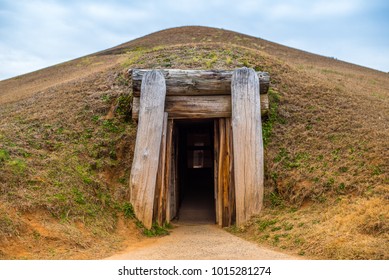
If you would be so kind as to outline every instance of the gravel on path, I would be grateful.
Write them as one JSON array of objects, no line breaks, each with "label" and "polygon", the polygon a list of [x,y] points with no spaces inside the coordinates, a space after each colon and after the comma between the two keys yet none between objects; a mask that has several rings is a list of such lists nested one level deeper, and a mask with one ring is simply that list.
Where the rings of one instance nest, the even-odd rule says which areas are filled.
[{"label": "gravel on path", "polygon": [[240,238],[229,233],[215,225],[200,225],[176,224],[170,235],[159,238],[152,238],[133,245],[121,253],[110,257],[107,259],[126,260],[130,259],[149,260],[183,260],[187,259],[191,260],[202,259],[228,260],[233,259],[254,260],[252,259],[273,260],[298,259],[297,257],[285,254],[261,247],[256,244]]}]

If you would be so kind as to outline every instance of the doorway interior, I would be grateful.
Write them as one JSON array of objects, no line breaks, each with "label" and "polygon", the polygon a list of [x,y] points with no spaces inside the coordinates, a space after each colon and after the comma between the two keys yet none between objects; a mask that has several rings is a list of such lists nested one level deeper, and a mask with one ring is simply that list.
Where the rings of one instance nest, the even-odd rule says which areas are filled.
[{"label": "doorway interior", "polygon": [[176,131],[178,171],[178,195],[179,201],[178,206],[177,221],[184,223],[207,224],[215,224],[216,220],[215,207],[215,187],[214,183],[215,179],[214,162],[214,119],[204,119],[202,120],[179,120],[175,121]]}]

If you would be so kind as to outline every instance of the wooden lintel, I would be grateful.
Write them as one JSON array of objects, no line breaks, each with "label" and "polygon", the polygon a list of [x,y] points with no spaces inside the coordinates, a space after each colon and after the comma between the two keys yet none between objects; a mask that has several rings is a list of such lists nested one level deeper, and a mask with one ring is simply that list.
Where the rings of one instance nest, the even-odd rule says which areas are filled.
[{"label": "wooden lintel", "polygon": [[[221,95],[219,96],[167,96],[165,102],[165,110],[168,114],[170,119],[184,119],[189,118],[193,119],[204,118],[231,118],[231,96],[227,95]],[[263,116],[267,115],[269,107],[269,102],[267,93],[260,96],[261,106],[261,115]],[[133,102],[132,115],[133,119],[138,119],[139,115],[140,97],[134,97]]]},{"label": "wooden lintel", "polygon": [[[233,71],[229,70],[192,70],[170,69],[161,69],[160,71],[163,75],[166,81],[166,96],[201,95],[231,95],[231,79]],[[132,79],[133,96],[139,97],[140,93],[142,78],[150,69],[130,69],[129,73]],[[255,72],[260,82],[260,93],[265,95],[268,91],[270,82],[270,75],[266,72]]]}]

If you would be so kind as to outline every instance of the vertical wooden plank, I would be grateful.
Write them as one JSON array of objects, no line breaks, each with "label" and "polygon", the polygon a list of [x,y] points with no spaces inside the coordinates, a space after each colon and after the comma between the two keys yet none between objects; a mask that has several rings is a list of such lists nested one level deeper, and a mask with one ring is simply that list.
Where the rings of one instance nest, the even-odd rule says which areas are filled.
[{"label": "vertical wooden plank", "polygon": [[165,178],[165,183],[166,187],[164,196],[166,201],[163,209],[165,213],[166,218],[166,222],[170,222],[172,218],[170,209],[171,197],[170,195],[172,186],[171,182],[172,168],[172,158],[173,130],[173,120],[168,120],[167,126],[166,143],[166,157]]},{"label": "vertical wooden plank", "polygon": [[259,88],[259,80],[253,69],[241,68],[233,72],[231,87],[232,99],[232,118],[233,138],[234,160],[235,197],[236,201],[236,224],[239,226],[246,222],[251,216],[259,213],[262,205],[263,195],[263,148],[261,122]]},{"label": "vertical wooden plank", "polygon": [[229,155],[229,146],[227,142],[227,128],[226,121],[224,118],[224,135],[221,136],[224,138],[223,141],[224,146],[222,150],[223,151],[222,162],[221,161],[222,169],[221,167],[222,172],[221,176],[222,184],[223,192],[222,190],[223,195],[222,199],[223,199],[222,207],[223,211],[222,225],[223,227],[228,226],[229,214],[229,196],[228,187],[229,183],[228,181],[229,173],[228,175],[229,167]]},{"label": "vertical wooden plank", "polygon": [[142,94],[140,102],[140,109],[138,127],[133,161],[130,179],[130,201],[133,205],[136,216],[142,222],[146,228],[151,228],[152,224],[154,199],[162,135],[162,131],[166,90],[165,80],[163,76],[159,71],[154,70],[145,74],[143,78],[141,90]]},{"label": "vertical wooden plank", "polygon": [[176,199],[175,196],[176,182],[175,177],[176,179],[176,171],[175,150],[174,143],[175,139],[173,137],[173,154],[171,158],[171,170],[169,188],[168,200],[169,198],[168,206],[169,204],[168,217],[169,221],[173,219],[176,215],[176,202],[175,204]]},{"label": "vertical wooden plank", "polygon": [[179,131],[176,127],[176,132],[175,130],[176,136],[175,147],[174,166],[175,171],[174,176],[174,193],[173,191],[174,199],[174,216],[177,216],[178,212],[179,203],[180,195],[179,188],[179,184],[181,183],[179,180],[179,174],[178,169],[180,152],[179,147],[179,140],[180,134],[179,136]]},{"label": "vertical wooden plank", "polygon": [[214,194],[215,206],[216,220],[216,224],[219,224],[219,206],[218,187],[218,181],[219,183],[218,176],[218,171],[219,151],[219,120],[217,119],[215,120],[214,121]]},{"label": "vertical wooden plank", "polygon": [[229,129],[229,133],[225,136],[227,136],[227,142],[229,146],[230,155],[229,170],[228,168],[229,176],[229,226],[235,223],[236,219],[235,202],[235,196],[234,175],[234,167],[233,163],[234,163],[233,159],[234,155],[233,150],[233,144],[232,142],[233,136],[231,124],[231,119],[227,117],[226,122],[226,127],[230,128]]},{"label": "vertical wooden plank", "polygon": [[231,166],[232,162],[231,155],[232,148],[231,143],[231,122],[229,118],[224,119],[219,119],[219,149],[218,172],[218,200],[220,201],[218,205],[221,212],[219,216],[222,220],[218,223],[223,227],[232,225],[233,205],[233,193],[231,190],[232,187],[231,182]]},{"label": "vertical wooden plank", "polygon": [[225,145],[225,119],[221,118],[220,120],[219,118],[219,147],[218,168],[218,186],[217,195],[218,199],[217,203],[218,211],[218,225],[223,226],[223,216],[224,210],[223,212],[224,192],[224,167]]},{"label": "vertical wooden plank", "polygon": [[165,178],[166,172],[165,174],[166,156],[166,144],[167,128],[168,114],[164,113],[161,144],[160,153],[159,166],[157,175],[156,190],[160,191],[155,196],[157,201],[154,205],[157,209],[155,219],[157,221],[158,225],[162,226],[165,221],[164,203],[165,199],[166,185]]},{"label": "vertical wooden plank", "polygon": [[230,174],[231,170],[231,150],[232,152],[231,145],[231,137],[230,139],[231,131],[231,123],[230,118],[226,118],[225,121],[225,141],[226,149],[225,147],[224,165],[224,169],[223,167],[224,173],[223,175],[224,179],[224,205],[225,213],[224,226],[230,226],[232,223],[232,201],[231,192],[230,190],[232,186],[231,185],[231,178]]},{"label": "vertical wooden plank", "polygon": [[221,171],[220,177],[223,195],[222,200],[223,217],[222,218],[222,226],[224,227],[228,225],[228,181],[227,177],[228,175],[228,171],[226,168],[230,167],[225,163],[229,162],[228,153],[227,132],[226,121],[227,120],[223,119],[223,127],[224,133],[220,136],[223,137],[223,148],[221,149],[222,155],[222,162],[220,163],[222,172]]},{"label": "vertical wooden plank", "polygon": [[172,122],[172,144],[171,167],[169,189],[169,211],[169,221],[175,218],[177,214],[178,201],[177,190],[178,186],[177,181],[178,171],[177,173],[178,168],[177,164],[178,146],[178,131],[174,124],[173,120],[171,120]]},{"label": "vertical wooden plank", "polygon": [[164,139],[166,134],[164,130],[165,124],[165,119],[162,128],[162,132],[161,143],[159,161],[158,166],[156,183],[153,207],[153,222],[155,222],[156,221],[159,225],[158,217],[160,213],[159,202],[161,197],[163,174],[163,168],[163,159],[164,155],[163,154],[164,150],[163,145]]},{"label": "vertical wooden plank", "polygon": [[161,175],[160,170],[159,172],[161,162],[159,160],[157,175],[155,190],[154,194],[153,211],[153,215],[152,220],[153,222],[157,221],[158,217],[158,210],[159,210],[158,206],[160,194],[161,188]]}]

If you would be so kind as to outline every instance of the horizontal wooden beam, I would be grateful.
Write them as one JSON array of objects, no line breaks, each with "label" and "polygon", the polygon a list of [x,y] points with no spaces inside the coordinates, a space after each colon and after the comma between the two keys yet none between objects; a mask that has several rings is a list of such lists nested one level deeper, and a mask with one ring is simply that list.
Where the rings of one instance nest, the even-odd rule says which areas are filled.
[{"label": "horizontal wooden beam", "polygon": [[[231,95],[231,79],[233,71],[227,70],[191,70],[169,69],[161,69],[160,71],[163,75],[166,81],[166,96],[211,95]],[[129,72],[132,79],[133,96],[139,97],[142,79],[145,73],[152,70],[150,69],[130,69]],[[265,72],[256,72],[260,82],[260,94],[266,94],[269,88],[270,78],[269,74]]]},{"label": "horizontal wooden beam", "polygon": [[[194,119],[203,118],[220,118],[231,117],[231,95],[222,95],[214,96],[216,95],[205,96],[201,95],[199,96],[166,96],[165,103],[165,112],[167,112],[170,119],[183,119],[190,118]],[[267,114],[269,109],[269,102],[267,94],[260,94],[261,108],[261,115],[263,116]],[[139,97],[134,97],[133,102],[132,115],[133,119],[138,119],[139,115],[140,99]]]}]

